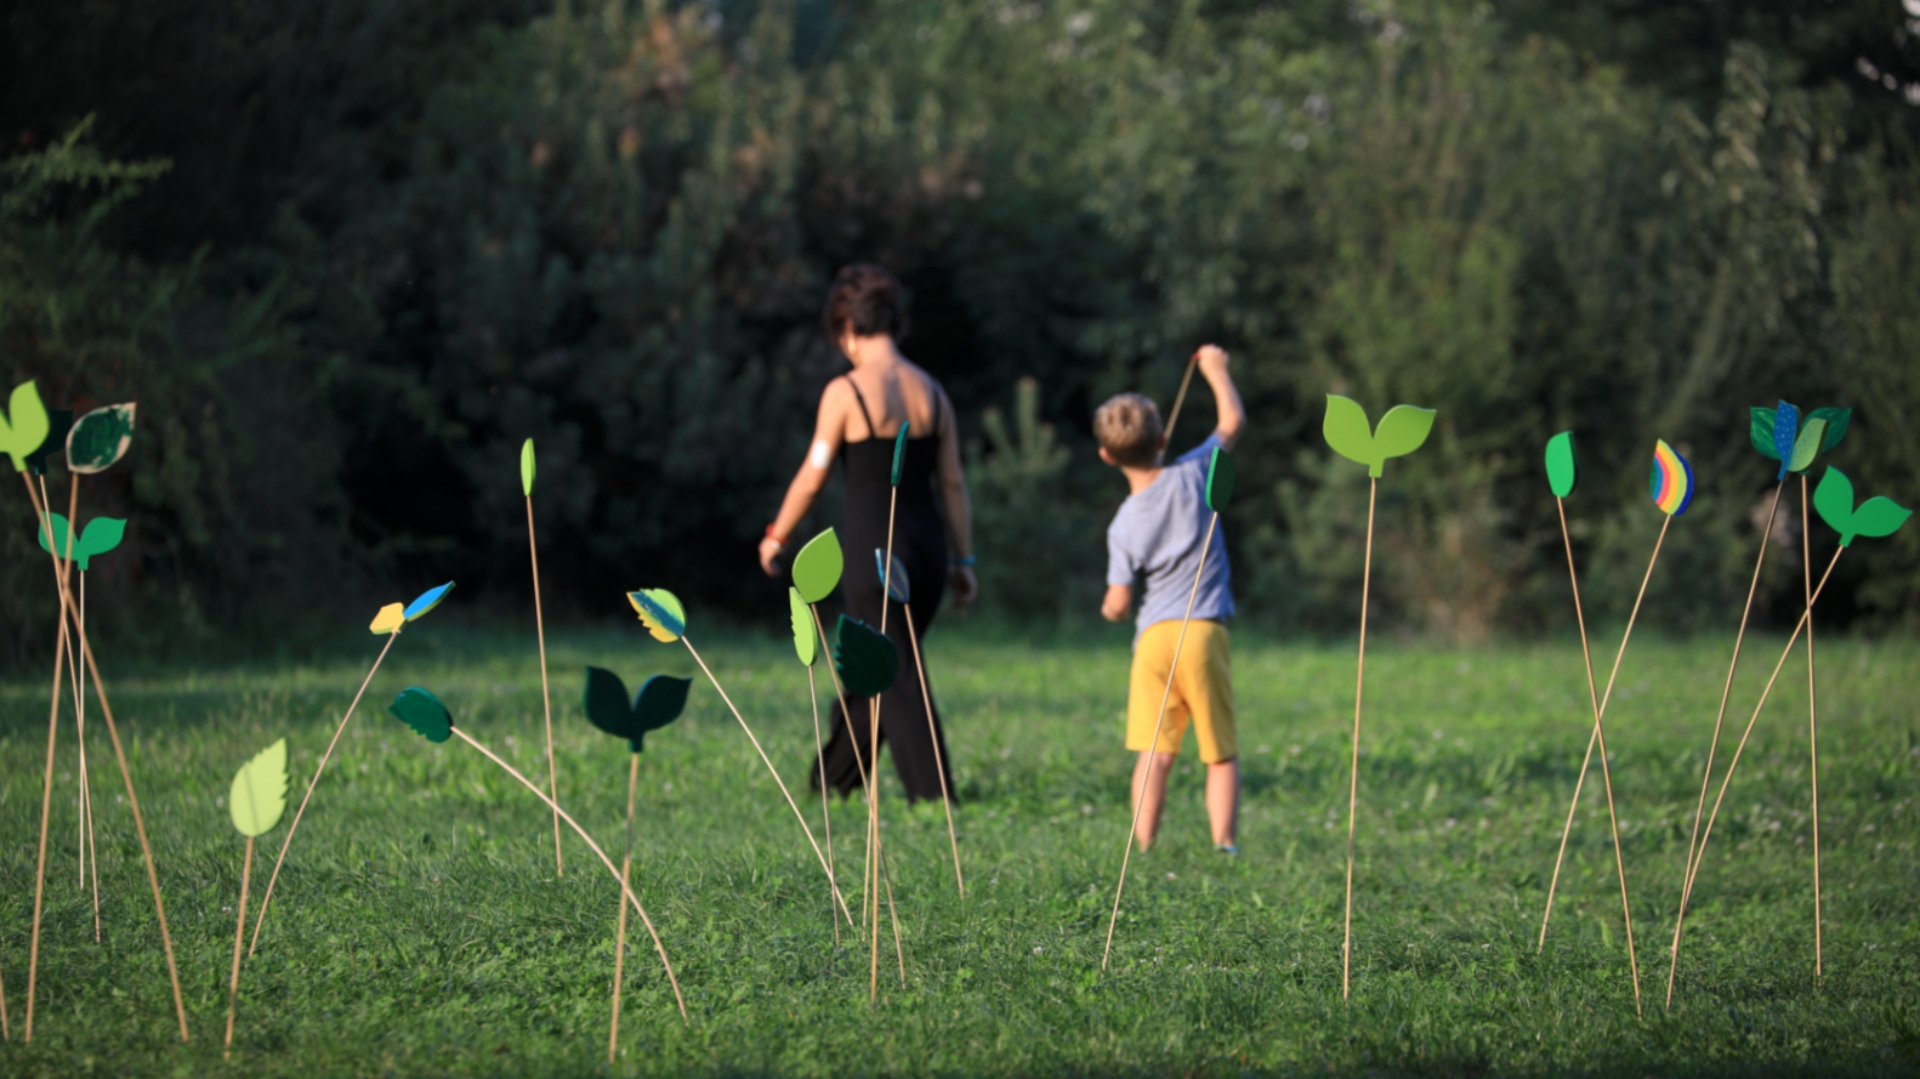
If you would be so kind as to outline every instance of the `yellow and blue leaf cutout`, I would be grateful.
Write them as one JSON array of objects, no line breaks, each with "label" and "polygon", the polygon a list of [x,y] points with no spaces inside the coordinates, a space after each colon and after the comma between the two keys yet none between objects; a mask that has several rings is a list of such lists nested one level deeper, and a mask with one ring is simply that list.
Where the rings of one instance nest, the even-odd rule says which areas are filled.
[{"label": "yellow and blue leaf cutout", "polygon": [[137,407],[134,402],[104,406],[86,413],[75,420],[66,437],[67,466],[72,473],[83,475],[101,473],[124,457],[130,448]]},{"label": "yellow and blue leaf cutout", "polygon": [[654,639],[661,642],[672,642],[680,639],[685,631],[686,618],[683,606],[676,596],[664,589],[644,589],[628,593],[629,601]]},{"label": "yellow and blue leaf cutout", "polygon": [[1208,507],[1215,514],[1223,513],[1233,496],[1236,480],[1236,467],[1231,454],[1222,447],[1216,446],[1211,452],[1205,487],[1205,496]]},{"label": "yellow and blue leaf cutout", "polygon": [[450,738],[453,724],[449,709],[437,696],[420,687],[409,687],[396,696],[388,707],[389,712],[429,741],[437,744],[445,742]]},{"label": "yellow and blue leaf cutout", "polygon": [[49,423],[49,434],[43,441],[40,447],[25,457],[28,472],[36,476],[46,475],[47,462],[53,453],[64,450],[66,437],[73,424],[74,414],[71,409],[48,409]]},{"label": "yellow and blue leaf cutout", "polygon": [[111,551],[119,546],[124,536],[126,520],[98,516],[92,519],[74,540],[71,552],[67,551],[68,521],[64,515],[54,512],[49,515],[54,538],[51,543],[44,529],[39,534],[41,548],[55,553],[63,559],[71,559],[80,570],[87,571],[90,567],[91,558]]},{"label": "yellow and blue leaf cutout", "polygon": [[1436,414],[1434,410],[1407,405],[1396,405],[1382,417],[1376,429],[1370,424],[1363,408],[1355,400],[1328,393],[1327,409],[1323,424],[1323,434],[1329,446],[1342,456],[1368,466],[1370,476],[1377,479],[1383,475],[1384,461],[1409,454],[1422,446],[1430,434]]},{"label": "yellow and blue leaf cutout", "polygon": [[1577,485],[1577,470],[1572,431],[1566,431],[1555,435],[1548,441],[1545,451],[1545,464],[1551,490],[1557,499],[1563,499],[1571,495]]},{"label": "yellow and blue leaf cutout", "polygon": [[897,556],[892,557],[891,575],[888,574],[887,556],[883,549],[876,548],[874,554],[877,577],[892,600],[902,604],[910,603],[911,588],[906,569]]},{"label": "yellow and blue leaf cutout", "polygon": [[405,606],[397,602],[386,605],[379,610],[369,626],[369,630],[376,635],[390,634],[400,629],[406,623]]},{"label": "yellow and blue leaf cutout", "polygon": [[901,480],[907,443],[909,438],[910,422],[903,422],[896,436],[891,468],[891,486],[897,488]]},{"label": "yellow and blue leaf cutout", "polygon": [[798,589],[789,586],[790,618],[797,657],[804,666],[812,667],[819,659],[819,642],[808,606],[801,597]]},{"label": "yellow and blue leaf cutout", "polygon": [[849,696],[868,697],[876,696],[892,686],[898,673],[898,656],[893,643],[888,637],[859,620],[850,618],[843,614],[839,617],[834,658],[841,682]]},{"label": "yellow and blue leaf cutout", "polygon": [[1679,516],[1688,509],[1694,492],[1694,476],[1690,464],[1663,440],[1657,440],[1649,481],[1650,496],[1658,508],[1670,516]]},{"label": "yellow and blue leaf cutout", "polygon": [[404,608],[404,619],[409,622],[417,620],[439,605],[454,586],[451,581],[429,589],[418,596]]},{"label": "yellow and blue leaf cutout", "polygon": [[794,559],[791,571],[794,585],[798,590],[803,601],[810,605],[821,602],[829,596],[840,581],[844,568],[844,556],[837,536],[832,528],[828,528],[808,542]]},{"label": "yellow and blue leaf cutout", "polygon": [[644,734],[663,728],[682,714],[693,679],[659,675],[650,676],[634,696],[629,707],[626,687],[618,675],[606,669],[590,666],[586,670],[584,708],[590,723],[609,734],[627,739],[632,753],[642,753]]},{"label": "yellow and blue leaf cutout", "polygon": [[287,771],[288,752],[286,739],[282,738],[255,756],[236,773],[232,781],[228,801],[232,821],[238,831],[250,839],[274,829],[284,813],[289,782]]},{"label": "yellow and blue leaf cutout", "polygon": [[24,471],[28,468],[27,459],[40,449],[50,435],[51,419],[39,395],[34,382],[30,380],[15,387],[11,393],[6,417],[0,417],[0,451],[10,457],[16,471]]},{"label": "yellow and blue leaf cutout", "polygon": [[1854,488],[1849,478],[1837,468],[1829,467],[1813,494],[1815,509],[1826,523],[1841,535],[1840,547],[1850,546],[1856,537],[1881,538],[1891,535],[1904,524],[1913,513],[1884,496],[1871,498],[1856,509],[1853,504]]},{"label": "yellow and blue leaf cutout", "polygon": [[1801,428],[1791,454],[1785,463],[1785,472],[1797,474],[1805,472],[1812,464],[1823,443],[1826,425],[1825,419],[1809,416]]},{"label": "yellow and blue leaf cutout", "polygon": [[534,484],[536,470],[534,446],[533,439],[527,438],[523,444],[520,460],[520,468],[524,495],[530,498]]}]

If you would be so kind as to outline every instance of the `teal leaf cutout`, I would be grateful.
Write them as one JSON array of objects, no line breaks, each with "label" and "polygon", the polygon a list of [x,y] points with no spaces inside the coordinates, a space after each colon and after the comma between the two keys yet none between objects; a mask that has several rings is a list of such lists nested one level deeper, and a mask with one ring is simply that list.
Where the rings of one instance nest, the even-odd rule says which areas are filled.
[{"label": "teal leaf cutout", "polygon": [[1847,433],[1850,423],[1852,408],[1826,407],[1811,411],[1808,418],[1825,420],[1826,429],[1820,449],[1824,451],[1833,449],[1839,445]]},{"label": "teal leaf cutout", "polygon": [[888,637],[859,620],[850,618],[842,614],[837,625],[838,643],[835,648],[835,665],[848,696],[869,697],[876,696],[892,686],[898,673],[898,656],[893,643]]},{"label": "teal leaf cutout", "polygon": [[1829,527],[1842,535],[1841,546],[1848,545],[1854,533],[1852,527],[1854,492],[1853,484],[1845,474],[1836,468],[1829,467],[1814,492],[1814,508]]},{"label": "teal leaf cutout", "polygon": [[71,552],[66,551],[69,524],[65,515],[55,512],[50,514],[53,542],[49,542],[45,531],[40,532],[40,545],[42,549],[54,552],[61,558],[71,558],[77,568],[84,572],[88,570],[93,557],[110,551],[118,547],[124,536],[126,522],[122,519],[101,517],[93,519],[75,538]]},{"label": "teal leaf cutout", "polygon": [[1774,431],[1776,419],[1774,410],[1761,407],[1750,407],[1750,440],[1755,450],[1771,460],[1780,460],[1780,455],[1774,440]]},{"label": "teal leaf cutout", "polygon": [[1809,417],[1797,436],[1791,457],[1786,464],[1786,471],[1790,473],[1801,473],[1811,466],[1823,443],[1826,424],[1824,419]]},{"label": "teal leaf cutout", "polygon": [[1211,452],[1205,490],[1205,495],[1208,507],[1215,514],[1223,513],[1230,501],[1234,492],[1236,479],[1236,467],[1232,454],[1217,445]]},{"label": "teal leaf cutout", "polygon": [[1568,431],[1554,435],[1547,444],[1545,454],[1545,463],[1551,489],[1556,498],[1564,499],[1574,491],[1577,481],[1577,472],[1572,432]]},{"label": "teal leaf cutout", "polygon": [[54,452],[64,450],[66,437],[72,427],[74,415],[72,409],[48,409],[49,433],[38,449],[25,456],[28,471],[35,476],[42,476],[46,474],[47,461]]},{"label": "teal leaf cutout", "polygon": [[533,438],[527,438],[523,444],[520,460],[520,467],[523,486],[523,494],[530,498],[535,479],[536,468]]},{"label": "teal leaf cutout", "polygon": [[28,458],[41,448],[51,431],[51,420],[33,381],[27,381],[15,387],[10,396],[7,416],[0,419],[0,451],[8,455],[17,471],[26,471]]},{"label": "teal leaf cutout", "polygon": [[667,726],[680,716],[687,700],[692,679],[655,675],[646,680],[629,707],[624,681],[607,669],[589,666],[586,670],[585,709],[590,722],[607,733],[628,739],[632,753],[642,753],[644,734]]},{"label": "teal leaf cutout", "polygon": [[1335,452],[1348,459],[1372,468],[1376,462],[1374,454],[1372,428],[1363,408],[1354,400],[1328,393],[1326,413],[1323,422],[1323,435],[1327,443]]},{"label": "teal leaf cutout", "polygon": [[432,743],[444,743],[450,738],[453,724],[449,710],[439,698],[427,690],[417,687],[409,687],[396,696],[388,707],[389,711],[408,726]]},{"label": "teal leaf cutout", "polygon": [[888,574],[887,556],[883,549],[876,548],[874,553],[877,578],[881,581],[889,596],[895,602],[903,604],[910,603],[911,590],[907,572],[897,556],[892,557],[891,575]]},{"label": "teal leaf cutout", "polygon": [[79,417],[67,433],[66,456],[69,470],[77,475],[98,474],[116,463],[129,451],[135,423],[137,405],[132,402],[100,407]]},{"label": "teal leaf cutout", "polygon": [[794,559],[792,570],[793,584],[799,590],[802,600],[810,605],[821,602],[829,596],[840,581],[844,568],[844,556],[837,536],[832,528],[828,528],[808,542]]},{"label": "teal leaf cutout", "polygon": [[910,422],[903,422],[896,438],[891,469],[891,486],[898,487],[901,479],[910,426]]},{"label": "teal leaf cutout", "polygon": [[789,587],[790,615],[796,655],[803,666],[812,667],[819,659],[819,642],[808,606],[801,597],[797,588]]},{"label": "teal leaf cutout", "polygon": [[404,613],[405,619],[410,622],[420,618],[439,605],[454,586],[454,582],[448,582],[425,591],[406,606]]},{"label": "teal leaf cutout", "polygon": [[239,833],[252,838],[274,829],[284,812],[288,786],[287,763],[287,741],[282,738],[255,756],[236,773],[231,785],[228,799],[231,819]]}]

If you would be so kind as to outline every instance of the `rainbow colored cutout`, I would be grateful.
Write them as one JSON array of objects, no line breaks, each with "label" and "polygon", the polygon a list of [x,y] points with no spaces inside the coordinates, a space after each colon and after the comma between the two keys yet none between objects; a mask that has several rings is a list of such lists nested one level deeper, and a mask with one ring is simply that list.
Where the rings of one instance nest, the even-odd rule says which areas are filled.
[{"label": "rainbow colored cutout", "polygon": [[1656,505],[1670,516],[1680,516],[1689,508],[1694,489],[1694,477],[1690,464],[1664,440],[1657,440],[1649,482],[1650,494]]}]

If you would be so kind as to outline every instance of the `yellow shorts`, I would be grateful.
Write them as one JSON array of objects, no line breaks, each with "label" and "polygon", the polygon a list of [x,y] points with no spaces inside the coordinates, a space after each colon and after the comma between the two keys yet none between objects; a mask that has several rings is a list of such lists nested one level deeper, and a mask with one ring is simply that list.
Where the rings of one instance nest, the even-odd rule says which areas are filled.
[{"label": "yellow shorts", "polygon": [[1182,623],[1178,621],[1159,622],[1147,628],[1138,640],[1131,669],[1126,746],[1130,751],[1145,751],[1152,742],[1163,694],[1168,702],[1156,749],[1160,753],[1178,754],[1190,719],[1194,724],[1201,760],[1211,765],[1235,758],[1238,752],[1228,630],[1221,622],[1195,619],[1188,624],[1170,694],[1167,684]]}]

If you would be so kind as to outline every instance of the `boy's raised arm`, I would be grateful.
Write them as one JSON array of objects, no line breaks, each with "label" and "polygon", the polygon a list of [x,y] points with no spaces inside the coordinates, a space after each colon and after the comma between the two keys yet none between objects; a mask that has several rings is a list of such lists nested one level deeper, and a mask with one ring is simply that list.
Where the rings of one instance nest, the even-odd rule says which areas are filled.
[{"label": "boy's raised arm", "polygon": [[1215,344],[1202,345],[1198,352],[1198,367],[1214,393],[1218,419],[1214,435],[1225,449],[1232,450],[1245,425],[1246,414],[1243,403],[1228,371],[1229,355]]}]

